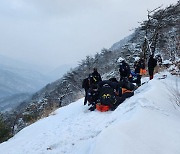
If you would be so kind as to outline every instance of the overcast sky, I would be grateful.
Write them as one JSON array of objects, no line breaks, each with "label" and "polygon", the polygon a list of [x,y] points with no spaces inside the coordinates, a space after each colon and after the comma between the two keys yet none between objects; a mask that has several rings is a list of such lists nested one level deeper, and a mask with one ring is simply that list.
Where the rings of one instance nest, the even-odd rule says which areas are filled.
[{"label": "overcast sky", "polygon": [[102,48],[110,48],[112,44],[118,41],[132,33],[131,29],[138,27],[140,22],[146,19],[147,14],[147,10],[152,10],[163,4],[163,7],[168,6],[170,4],[175,4],[178,0],[0,0],[0,54],[16,59],[40,65],[48,65],[53,67],[57,67],[63,64],[74,63],[76,64],[88,55],[93,55],[98,52],[100,52]]}]

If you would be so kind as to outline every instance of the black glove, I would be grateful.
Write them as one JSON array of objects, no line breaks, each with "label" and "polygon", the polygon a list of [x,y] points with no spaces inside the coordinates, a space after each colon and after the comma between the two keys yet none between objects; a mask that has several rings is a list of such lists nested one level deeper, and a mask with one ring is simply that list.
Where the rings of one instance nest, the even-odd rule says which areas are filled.
[{"label": "black glove", "polygon": [[87,110],[94,111],[96,108],[96,106],[94,105],[92,106]]}]

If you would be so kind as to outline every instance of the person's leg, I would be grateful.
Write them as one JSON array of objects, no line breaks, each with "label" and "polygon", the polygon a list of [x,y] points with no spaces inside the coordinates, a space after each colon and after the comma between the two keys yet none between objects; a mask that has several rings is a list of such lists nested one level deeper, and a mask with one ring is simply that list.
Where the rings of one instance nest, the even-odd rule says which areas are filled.
[{"label": "person's leg", "polygon": [[153,75],[150,75],[150,80],[154,79],[153,78]]},{"label": "person's leg", "polygon": [[150,80],[153,79],[153,74],[154,70],[153,69],[149,69],[149,74]]},{"label": "person's leg", "polygon": [[138,87],[141,86],[141,75],[137,75],[137,80],[136,84]]},{"label": "person's leg", "polygon": [[84,105],[88,104],[87,103],[87,91],[85,91],[85,92]]}]

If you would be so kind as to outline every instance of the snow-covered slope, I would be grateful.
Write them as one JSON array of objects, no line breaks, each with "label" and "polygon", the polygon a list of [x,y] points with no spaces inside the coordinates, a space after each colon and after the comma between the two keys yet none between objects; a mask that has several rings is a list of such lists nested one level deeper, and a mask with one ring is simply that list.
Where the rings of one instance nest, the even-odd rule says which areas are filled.
[{"label": "snow-covered slope", "polygon": [[177,107],[173,98],[172,93],[174,89],[179,90],[180,86],[175,88],[175,83],[180,84],[180,78],[177,78],[168,74],[167,79],[159,79],[157,78],[163,74],[159,74],[152,80],[144,84],[138,89],[135,92],[134,96],[124,101],[116,110],[103,113],[96,111],[92,112],[88,111],[88,106],[83,106],[83,99],[78,100],[78,101],[57,110],[49,117],[42,119],[28,127],[27,127],[22,130],[10,140],[1,144],[0,145],[0,153],[5,154],[64,154],[62,153],[71,154],[180,154],[180,125],[179,121],[180,117],[180,108]]}]

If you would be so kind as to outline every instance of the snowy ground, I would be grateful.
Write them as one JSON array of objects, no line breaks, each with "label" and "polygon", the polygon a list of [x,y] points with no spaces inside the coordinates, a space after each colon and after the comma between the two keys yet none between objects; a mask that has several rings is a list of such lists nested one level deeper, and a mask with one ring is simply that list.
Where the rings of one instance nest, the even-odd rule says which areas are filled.
[{"label": "snowy ground", "polygon": [[[176,105],[172,95],[173,90],[177,91],[175,84],[176,83],[180,84],[180,78],[176,78],[167,73],[162,73],[167,75],[167,79],[157,79],[163,74],[156,75],[154,79],[143,85],[135,91],[135,95],[127,100],[114,111],[109,111],[104,113],[96,111],[92,112],[88,111],[88,106],[83,106],[83,99],[81,99],[76,102],[57,110],[50,116],[39,121],[24,129],[7,142],[0,144],[0,154],[180,154],[180,109]],[[148,80],[146,77],[142,80]],[[180,86],[178,87],[180,91]]]}]

